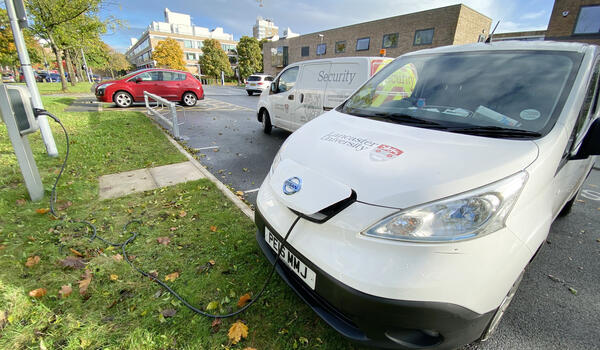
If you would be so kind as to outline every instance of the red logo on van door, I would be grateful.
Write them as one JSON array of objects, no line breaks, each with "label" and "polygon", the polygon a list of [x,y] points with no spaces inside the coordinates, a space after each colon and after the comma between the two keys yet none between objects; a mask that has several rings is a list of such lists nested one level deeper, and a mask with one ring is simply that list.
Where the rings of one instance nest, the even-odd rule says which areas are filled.
[{"label": "red logo on van door", "polygon": [[394,147],[387,145],[382,144],[370,151],[370,159],[377,161],[383,161],[393,159],[402,154],[403,151]]}]

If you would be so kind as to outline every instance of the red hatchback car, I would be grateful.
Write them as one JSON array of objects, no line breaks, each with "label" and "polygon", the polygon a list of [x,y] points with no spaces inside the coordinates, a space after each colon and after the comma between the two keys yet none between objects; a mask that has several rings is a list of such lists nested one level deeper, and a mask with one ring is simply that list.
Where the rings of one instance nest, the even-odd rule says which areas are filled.
[{"label": "red hatchback car", "polygon": [[119,107],[129,107],[135,102],[144,102],[144,91],[157,95],[171,101],[179,101],[186,106],[194,106],[198,100],[204,99],[204,94],[201,82],[190,73],[181,71],[164,69],[145,69],[133,72],[117,80],[104,82],[96,87],[95,92],[98,101],[105,102],[113,102]]}]

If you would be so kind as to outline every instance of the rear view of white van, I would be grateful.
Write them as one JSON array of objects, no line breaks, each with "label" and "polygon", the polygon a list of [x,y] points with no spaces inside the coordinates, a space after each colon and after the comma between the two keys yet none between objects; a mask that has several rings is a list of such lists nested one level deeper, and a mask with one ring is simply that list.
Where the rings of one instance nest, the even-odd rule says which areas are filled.
[{"label": "rear view of white van", "polygon": [[393,59],[378,57],[343,57],[345,58],[322,59],[299,62],[288,66],[281,72],[273,82],[269,91],[262,94],[257,107],[257,120],[262,123],[264,132],[269,134],[273,126],[293,132],[304,124],[340,104],[370,77]]}]

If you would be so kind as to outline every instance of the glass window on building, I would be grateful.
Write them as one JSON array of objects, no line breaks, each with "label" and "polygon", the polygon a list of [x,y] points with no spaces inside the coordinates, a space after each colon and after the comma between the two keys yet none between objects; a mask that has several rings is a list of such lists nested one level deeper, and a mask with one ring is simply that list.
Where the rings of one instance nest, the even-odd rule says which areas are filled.
[{"label": "glass window on building", "polygon": [[414,41],[413,45],[427,45],[432,44],[433,40],[434,32],[434,28],[428,28],[430,29],[417,30],[415,33]]},{"label": "glass window on building", "polygon": [[193,48],[193,41],[191,40],[184,40],[184,47],[187,48]]},{"label": "glass window on building", "polygon": [[582,6],[579,11],[576,24],[573,33],[576,34],[596,34],[600,33],[600,5],[592,5],[590,6]]},{"label": "glass window on building", "polygon": [[288,60],[288,47],[286,46],[279,46],[279,47],[271,49],[271,63],[273,67],[283,67],[287,66]]},{"label": "glass window on building", "polygon": [[193,53],[186,52],[185,55],[186,56],[186,60],[196,60],[196,55],[197,54]]},{"label": "glass window on building", "polygon": [[335,44],[335,53],[344,53],[346,50],[346,41],[337,41]]},{"label": "glass window on building", "polygon": [[196,48],[201,49],[203,46],[203,41],[196,41]]},{"label": "glass window on building", "polygon": [[383,37],[382,44],[382,48],[397,48],[398,44],[398,41],[399,33],[392,33],[390,34],[384,34]]},{"label": "glass window on building", "polygon": [[356,45],[356,51],[360,51],[369,50],[370,42],[370,38],[368,37],[364,38],[361,38],[357,40]]},{"label": "glass window on building", "polygon": [[301,47],[301,56],[304,57],[310,56],[309,55],[309,46],[303,46],[305,47]]},{"label": "glass window on building", "polygon": [[317,45],[316,54],[318,56],[327,54],[326,53],[326,44],[324,43],[322,43]]}]

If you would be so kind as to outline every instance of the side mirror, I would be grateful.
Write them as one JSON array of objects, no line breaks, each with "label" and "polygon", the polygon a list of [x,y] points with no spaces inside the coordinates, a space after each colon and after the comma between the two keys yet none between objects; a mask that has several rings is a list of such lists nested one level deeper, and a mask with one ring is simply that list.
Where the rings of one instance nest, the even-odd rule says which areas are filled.
[{"label": "side mirror", "polygon": [[585,159],[589,157],[589,156],[600,155],[600,118],[597,118],[592,124],[588,130],[576,155],[571,159]]},{"label": "side mirror", "polygon": [[140,77],[136,77],[138,78],[135,78],[135,83],[140,83],[144,80]]},{"label": "side mirror", "polygon": [[273,82],[272,84],[271,82],[270,89],[271,93],[277,93],[278,91],[278,86],[277,82]]}]

